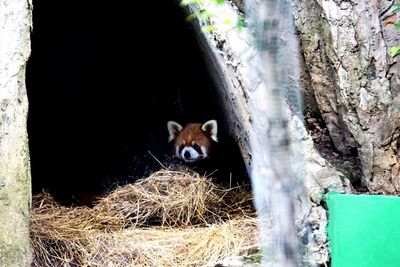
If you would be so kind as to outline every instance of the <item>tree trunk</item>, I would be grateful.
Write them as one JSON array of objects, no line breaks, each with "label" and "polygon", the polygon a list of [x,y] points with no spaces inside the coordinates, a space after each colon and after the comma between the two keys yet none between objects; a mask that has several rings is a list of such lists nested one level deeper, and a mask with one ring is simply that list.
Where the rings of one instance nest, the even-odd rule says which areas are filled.
[{"label": "tree trunk", "polygon": [[31,258],[29,231],[29,220],[31,197],[31,185],[27,129],[26,123],[27,119],[28,105],[25,83],[25,72],[26,62],[30,54],[31,2],[26,0],[0,0],[0,23],[1,27],[0,34],[0,221],[0,266],[30,266]]},{"label": "tree trunk", "polygon": [[[239,29],[225,22],[230,21],[235,23],[237,16],[237,8],[226,2],[215,6],[190,5],[185,9],[189,15],[204,10],[212,14],[220,14],[216,17],[204,18],[200,17],[192,24],[209,65],[209,69],[218,87],[218,96],[224,111],[225,123],[231,134],[237,141],[249,172],[253,171],[255,160],[262,160],[265,150],[268,146],[263,135],[268,128],[270,118],[268,114],[270,110],[265,101],[268,97],[261,77],[255,67],[260,65],[255,47],[255,41],[247,29]],[[287,105],[283,105],[282,110],[287,115],[289,131],[293,142],[292,148],[297,157],[301,160],[301,164],[295,164],[295,171],[303,180],[305,187],[305,193],[296,201],[299,208],[296,218],[297,227],[304,240],[308,240],[306,261],[308,265],[319,264],[326,264],[329,260],[329,253],[325,229],[327,221],[326,213],[322,205],[322,200],[324,192],[333,191],[347,193],[351,191],[349,182],[342,173],[338,171],[321,156],[315,148],[312,138],[306,131],[302,120],[292,112]],[[270,189],[264,187],[270,182],[266,181],[257,191],[269,192]],[[212,31],[201,31],[210,25],[214,27]],[[313,231],[308,231],[310,224]],[[255,147],[259,149],[251,150]]]},{"label": "tree trunk", "polygon": [[388,194],[395,194],[400,192],[398,142],[400,127],[400,92],[399,65],[396,58],[392,59],[388,53],[388,48],[400,44],[399,32],[393,28],[393,21],[397,21],[396,14],[391,14],[389,7],[395,1],[380,1],[358,0],[347,1],[329,0],[325,1],[313,0],[307,1],[293,0],[297,28],[300,33],[301,44],[307,69],[310,74],[312,87],[320,110],[336,149],[343,154],[348,154],[357,150],[361,165],[362,175],[362,185],[367,186],[371,192],[380,192]]}]

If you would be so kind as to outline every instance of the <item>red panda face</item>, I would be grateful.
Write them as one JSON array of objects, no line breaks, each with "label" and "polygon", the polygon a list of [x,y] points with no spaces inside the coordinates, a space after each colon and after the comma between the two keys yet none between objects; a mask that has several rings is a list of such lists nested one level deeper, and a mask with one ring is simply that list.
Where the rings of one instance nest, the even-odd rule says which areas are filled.
[{"label": "red panda face", "polygon": [[217,122],[214,120],[210,120],[203,124],[199,123],[190,123],[183,127],[179,124],[173,121],[168,121],[169,142],[174,141],[174,155],[180,159],[186,162],[195,162],[208,157],[211,150],[212,144],[213,142],[217,142]]}]

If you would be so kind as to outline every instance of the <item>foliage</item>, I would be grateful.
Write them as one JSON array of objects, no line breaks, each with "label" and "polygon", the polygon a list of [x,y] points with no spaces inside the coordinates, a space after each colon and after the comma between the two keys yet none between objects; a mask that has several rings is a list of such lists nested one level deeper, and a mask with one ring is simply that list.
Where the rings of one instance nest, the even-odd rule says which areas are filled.
[{"label": "foliage", "polygon": [[398,3],[394,3],[393,6],[392,12],[394,13],[398,13],[396,12],[400,11],[400,2],[396,2]]},{"label": "foliage", "polygon": [[[180,3],[181,6],[198,5],[202,7],[206,7],[195,11],[187,16],[186,19],[187,22],[193,22],[196,18],[205,20],[218,17],[221,20],[223,24],[232,26],[232,29],[236,28],[240,30],[245,27],[245,23],[244,19],[240,16],[234,23],[231,19],[219,14],[213,13],[207,9],[207,6],[212,5],[219,5],[223,4],[226,0],[181,0]],[[203,32],[211,32],[216,30],[218,26],[211,24],[202,27]]]},{"label": "foliage", "polygon": [[[393,57],[398,56],[396,55],[400,54],[400,46],[395,46],[390,48],[389,47],[389,52],[391,55]],[[392,14],[397,13],[400,11],[400,2],[397,2],[393,4]],[[396,29],[400,29],[400,23],[398,22],[399,23],[395,23],[394,26]]]},{"label": "foliage", "polygon": [[390,48],[389,47],[389,52],[391,55],[393,57],[398,56],[396,55],[400,54],[400,46],[395,46]]}]

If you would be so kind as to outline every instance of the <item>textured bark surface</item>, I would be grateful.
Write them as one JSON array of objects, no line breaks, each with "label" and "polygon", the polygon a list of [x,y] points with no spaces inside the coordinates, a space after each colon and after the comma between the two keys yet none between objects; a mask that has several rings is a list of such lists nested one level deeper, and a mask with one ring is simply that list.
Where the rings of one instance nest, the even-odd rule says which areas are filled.
[{"label": "textured bark surface", "polygon": [[322,115],[327,125],[333,141],[338,151],[347,154],[357,149],[361,164],[362,174],[362,184],[368,187],[370,191],[391,194],[400,193],[399,159],[397,142],[399,135],[400,110],[399,79],[399,65],[396,58],[392,59],[388,53],[388,48],[400,43],[399,34],[393,27],[393,21],[397,21],[396,15],[390,14],[388,7],[395,1],[381,1],[359,0],[348,1],[332,0],[323,1],[315,0],[307,1],[293,0],[296,24],[300,33],[301,43],[307,69],[311,77],[313,89]]},{"label": "textured bark surface", "polygon": [[30,266],[31,256],[29,232],[29,220],[31,197],[31,186],[28,142],[26,124],[28,108],[27,95],[25,85],[25,70],[26,62],[30,54],[31,3],[27,0],[0,0],[0,23],[1,27],[0,34],[0,222],[0,266]]},{"label": "textured bark surface", "polygon": [[[263,155],[251,150],[250,143],[263,149],[267,144],[263,143],[263,135],[268,125],[268,107],[264,101],[266,97],[264,87],[260,85],[260,75],[254,71],[254,66],[260,65],[253,45],[254,41],[246,30],[239,31],[228,25],[225,30],[218,22],[228,17],[231,21],[235,21],[235,16],[237,9],[228,2],[218,5],[223,11],[212,10],[212,12],[221,14],[222,18],[214,18],[196,21],[194,25],[200,43],[204,51],[205,57],[209,64],[210,72],[218,85],[220,102],[225,111],[225,122],[238,143],[249,172],[251,171],[254,158]],[[291,138],[294,144],[292,148],[296,157],[301,158],[301,164],[297,164],[295,171],[302,174],[306,192],[298,201],[299,211],[296,218],[301,235],[307,240],[307,254],[305,260],[308,264],[323,264],[329,262],[329,251],[325,228],[327,221],[325,209],[321,206],[324,193],[331,191],[350,193],[351,189],[348,180],[322,157],[316,150],[312,139],[305,129],[303,121],[292,112],[287,105],[282,108],[289,119],[288,125],[292,134]],[[201,27],[211,24],[217,27],[213,32],[202,32]],[[190,13],[205,7],[191,6],[186,11]]]}]

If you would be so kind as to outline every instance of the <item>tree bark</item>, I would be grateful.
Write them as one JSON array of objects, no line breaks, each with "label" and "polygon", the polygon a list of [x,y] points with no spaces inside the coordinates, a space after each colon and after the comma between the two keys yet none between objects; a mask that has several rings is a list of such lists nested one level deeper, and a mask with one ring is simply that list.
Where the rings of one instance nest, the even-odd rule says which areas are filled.
[{"label": "tree bark", "polygon": [[[199,18],[194,22],[193,26],[209,66],[210,72],[214,79],[218,88],[219,99],[224,111],[225,123],[231,134],[236,139],[249,172],[254,168],[255,159],[260,160],[263,156],[264,150],[267,146],[264,136],[267,129],[270,110],[265,101],[268,97],[260,75],[255,67],[261,63],[258,59],[254,40],[247,29],[238,29],[226,24],[226,20],[235,22],[238,10],[227,1],[215,7],[220,9],[207,10],[208,6],[201,6],[191,5],[185,8],[188,14],[196,13],[203,8],[213,14],[219,14],[221,17]],[[326,212],[322,206],[323,194],[330,191],[349,193],[351,188],[344,174],[338,171],[320,155],[314,146],[313,140],[306,130],[302,119],[292,112],[288,105],[282,105],[282,111],[287,114],[290,138],[293,142],[292,149],[297,158],[301,159],[301,163],[295,164],[295,171],[303,180],[305,191],[303,195],[297,199],[299,209],[296,215],[296,221],[299,232],[308,243],[306,244],[308,253],[306,260],[308,265],[328,263],[329,259],[329,251],[325,229],[327,221]],[[216,28],[210,32],[201,30],[210,25]],[[269,183],[266,181],[265,185],[257,190],[268,192],[265,186]],[[257,152],[251,149],[258,146]],[[312,230],[308,231],[310,225]]]},{"label": "tree bark", "polygon": [[392,59],[388,53],[388,48],[400,42],[399,35],[390,23],[386,23],[387,18],[391,18],[389,6],[394,1],[376,1],[362,0],[344,1],[334,0],[322,1],[316,0],[306,1],[294,0],[294,11],[301,41],[302,50],[312,81],[312,86],[322,115],[326,123],[335,146],[340,153],[347,154],[356,148],[361,163],[362,175],[362,184],[367,187],[373,192],[380,192],[388,194],[395,194],[400,192],[399,160],[397,142],[399,135],[400,110],[399,79],[399,65],[396,58]]},{"label": "tree bark", "polygon": [[28,105],[25,83],[25,69],[27,60],[30,54],[30,35],[32,6],[30,1],[24,0],[0,0],[0,23],[1,27],[0,34],[0,220],[0,266],[30,266],[31,256],[29,229],[29,220],[31,197],[31,184],[27,128],[26,123],[27,119]]}]

